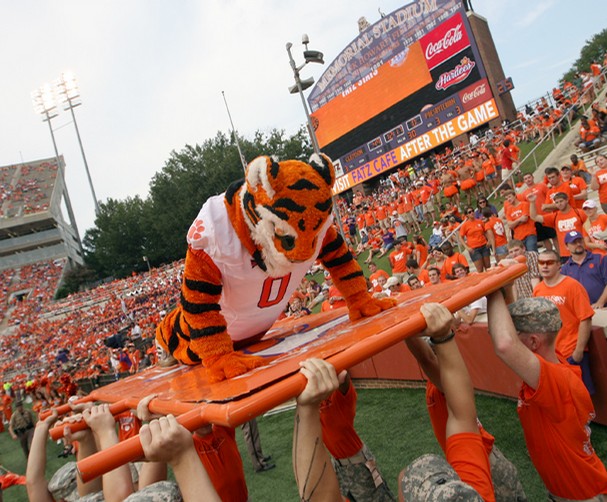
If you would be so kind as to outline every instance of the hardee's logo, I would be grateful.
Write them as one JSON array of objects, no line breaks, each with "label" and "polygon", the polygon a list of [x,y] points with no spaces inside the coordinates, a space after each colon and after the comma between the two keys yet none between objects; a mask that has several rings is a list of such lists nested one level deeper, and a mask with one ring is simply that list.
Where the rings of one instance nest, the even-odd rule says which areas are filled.
[{"label": "hardee's logo", "polygon": [[462,29],[462,23],[459,23],[458,25],[452,28],[447,31],[442,39],[434,43],[430,43],[426,48],[425,55],[427,61],[428,61],[438,54],[439,54],[461,40],[463,36]]},{"label": "hardee's logo", "polygon": [[467,57],[464,57],[456,67],[448,72],[441,74],[435,86],[436,90],[444,90],[465,80],[469,76],[476,64]]}]

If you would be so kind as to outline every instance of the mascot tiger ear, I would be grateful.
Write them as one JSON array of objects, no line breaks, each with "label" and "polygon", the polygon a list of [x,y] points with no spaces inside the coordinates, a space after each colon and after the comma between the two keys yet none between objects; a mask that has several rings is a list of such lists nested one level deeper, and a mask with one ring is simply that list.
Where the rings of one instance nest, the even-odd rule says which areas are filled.
[{"label": "mascot tiger ear", "polygon": [[248,165],[244,180],[231,185],[225,193],[208,199],[202,207],[188,234],[188,245],[179,306],[158,325],[157,338],[159,344],[181,362],[188,364],[203,363],[212,382],[240,375],[264,363],[263,358],[248,356],[233,350],[233,341],[245,346],[261,338],[286,308],[291,296],[317,258],[329,270],[336,286],[346,301],[352,319],[373,315],[394,305],[393,299],[374,299],[368,292],[362,271],[333,224],[332,210],[332,187],[335,180],[334,165],[326,155],[313,154],[308,163],[296,160],[277,161],[268,156],[259,156]]}]

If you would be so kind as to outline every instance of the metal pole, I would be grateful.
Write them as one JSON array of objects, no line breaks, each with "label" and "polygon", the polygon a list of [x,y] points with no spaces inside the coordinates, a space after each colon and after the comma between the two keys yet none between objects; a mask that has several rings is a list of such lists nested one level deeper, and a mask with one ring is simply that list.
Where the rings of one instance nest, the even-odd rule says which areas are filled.
[{"label": "metal pole", "polygon": [[[315,153],[320,156],[321,152],[315,133],[308,107],[303,92],[299,71],[306,63],[305,61],[302,66],[298,68],[292,56],[291,50],[292,45],[290,42],[286,44],[286,49],[288,53],[290,64],[294,74],[294,77],[297,87],[304,109],[307,121],[309,135],[311,139],[312,145]],[[336,196],[334,194],[332,197],[333,202],[332,206],[332,210],[334,214],[334,219],[339,233],[344,241],[346,241],[346,237],[343,230],[342,220],[338,205]]]},{"label": "metal pole", "polygon": [[225,95],[224,91],[222,91],[222,94],[228,115],[232,129],[233,134],[235,139],[236,145],[244,171],[246,172],[247,164],[246,159],[243,154],[240,146],[237,134],[235,130],[234,126],[230,112]]},{"label": "metal pole", "polygon": [[299,73],[300,68],[297,67],[295,62],[292,56],[291,49],[292,45],[290,42],[286,44],[286,48],[288,53],[289,59],[290,64],[293,71],[295,80],[302,103],[306,116],[308,127],[309,132],[311,139],[313,148],[315,152],[320,155],[321,151],[315,134],[314,129],[308,107],[304,96]]},{"label": "metal pole", "polygon": [[72,116],[74,125],[82,156],[91,192],[94,200],[95,210],[96,215],[99,215],[99,211],[100,211],[97,197],[94,189],[93,184],[88,165],[78,128],[76,119],[71,99],[68,97],[69,108]]},{"label": "metal pole", "polygon": [[53,144],[59,175],[60,174],[63,186],[66,205],[70,222],[74,229],[76,236],[80,252],[83,256],[83,249],[76,221],[69,196],[69,192],[65,180],[64,172],[61,163],[51,123],[51,118],[49,115],[48,111],[45,111],[45,120],[48,124]]}]

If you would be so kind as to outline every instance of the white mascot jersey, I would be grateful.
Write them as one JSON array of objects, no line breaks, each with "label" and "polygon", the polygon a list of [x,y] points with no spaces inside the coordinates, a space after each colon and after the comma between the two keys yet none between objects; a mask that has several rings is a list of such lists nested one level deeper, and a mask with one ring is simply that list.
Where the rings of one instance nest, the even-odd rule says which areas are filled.
[{"label": "white mascot jersey", "polygon": [[227,324],[227,330],[232,340],[237,341],[246,339],[267,331],[284,310],[291,296],[319,254],[326,233],[332,221],[332,217],[328,218],[319,233],[315,253],[308,261],[300,263],[293,263],[291,272],[284,277],[272,278],[257,265],[250,254],[240,241],[228,216],[224,201],[225,197],[221,194],[210,198],[205,202],[192,226],[196,228],[196,232],[188,232],[188,244],[192,249],[205,251],[212,259],[222,274],[223,288],[219,303]]}]

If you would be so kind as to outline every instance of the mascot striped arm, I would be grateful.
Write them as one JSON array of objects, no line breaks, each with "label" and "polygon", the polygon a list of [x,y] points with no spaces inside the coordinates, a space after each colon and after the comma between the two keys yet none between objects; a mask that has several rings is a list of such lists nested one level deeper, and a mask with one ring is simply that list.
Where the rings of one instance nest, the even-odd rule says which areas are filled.
[{"label": "mascot striped arm", "polygon": [[374,315],[394,305],[393,298],[375,299],[368,293],[363,272],[334,226],[331,214],[332,204],[331,191],[335,178],[333,166],[328,157],[313,155],[308,163],[292,160],[278,162],[266,156],[258,157],[248,165],[244,179],[231,184],[225,193],[208,199],[188,232],[188,246],[179,305],[157,326],[156,339],[160,346],[184,364],[204,364],[210,382],[234,377],[264,364],[263,359],[235,352],[233,348],[252,343],[262,337],[284,310],[292,294],[317,258],[330,273],[336,286],[344,296],[351,320]]}]

